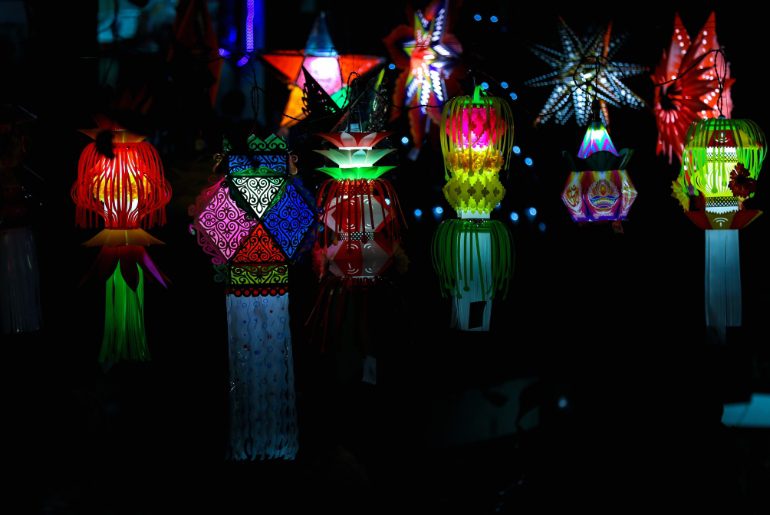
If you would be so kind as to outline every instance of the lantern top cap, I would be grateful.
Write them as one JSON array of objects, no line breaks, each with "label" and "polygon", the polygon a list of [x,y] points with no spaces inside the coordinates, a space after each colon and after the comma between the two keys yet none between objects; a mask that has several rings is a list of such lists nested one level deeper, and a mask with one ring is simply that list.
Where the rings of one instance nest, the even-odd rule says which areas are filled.
[{"label": "lantern top cap", "polygon": [[766,148],[766,139],[764,133],[754,121],[746,119],[726,118],[721,116],[716,118],[697,120],[692,123],[685,139],[685,148],[720,146],[736,146],[744,148]]},{"label": "lantern top cap", "polygon": [[486,93],[482,87],[477,85],[474,89],[473,96],[473,102],[474,104],[478,104],[482,103],[482,95],[486,97]]},{"label": "lantern top cap", "polygon": [[145,140],[146,136],[133,133],[125,129],[107,129],[96,128],[92,129],[81,129],[80,132],[95,140],[100,133],[107,132],[112,133],[114,143],[137,143]]},{"label": "lantern top cap", "polygon": [[608,152],[616,156],[620,156],[614,145],[604,124],[600,121],[594,121],[589,124],[577,154],[579,158],[584,159],[597,152],[603,151]]},{"label": "lantern top cap", "polygon": [[326,13],[322,10],[314,22],[314,23],[306,44],[306,53],[311,56],[320,57],[335,57],[338,55],[329,33],[326,18]]},{"label": "lantern top cap", "polygon": [[318,133],[318,136],[330,142],[342,150],[367,150],[371,149],[392,133],[390,131],[376,132],[349,132],[343,131],[334,133]]},{"label": "lantern top cap", "polygon": [[100,114],[94,116],[97,127],[90,129],[81,129],[78,131],[84,134],[95,140],[99,133],[110,132],[114,143],[134,143],[143,141],[147,137],[132,132],[126,129],[116,122],[105,116]]}]

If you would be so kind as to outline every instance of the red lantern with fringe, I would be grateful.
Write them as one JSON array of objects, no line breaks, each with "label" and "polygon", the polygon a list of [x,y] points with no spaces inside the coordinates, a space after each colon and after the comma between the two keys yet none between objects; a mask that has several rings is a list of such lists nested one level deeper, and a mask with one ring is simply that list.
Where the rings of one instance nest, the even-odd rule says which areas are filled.
[{"label": "red lantern with fringe", "polygon": [[76,224],[84,229],[99,226],[99,218],[103,219],[104,229],[84,245],[101,247],[96,266],[96,272],[107,280],[104,338],[99,360],[104,363],[112,363],[126,359],[141,361],[149,360],[144,327],[144,273],[149,272],[165,286],[165,281],[145,250],[146,246],[162,243],[143,229],[165,224],[165,206],[171,198],[171,188],[164,177],[162,162],[155,148],[141,136],[133,134],[119,127],[110,126],[83,132],[96,139],[82,151],[78,168],[78,177],[70,192],[77,206]]},{"label": "red lantern with fringe", "polygon": [[397,258],[402,255],[400,245],[401,212],[396,194],[389,181],[380,177],[394,166],[376,166],[377,161],[395,149],[389,148],[373,148],[390,134],[386,132],[341,132],[319,134],[337,148],[315,151],[334,161],[337,166],[318,168],[331,177],[320,186],[318,199],[323,235],[317,239],[315,246],[315,258],[319,274],[324,280],[314,313],[320,317],[321,324],[318,330],[324,340],[339,341],[341,332],[346,330],[366,356],[374,356],[374,350],[369,347],[367,322],[370,303],[370,292],[382,283],[383,276]]}]

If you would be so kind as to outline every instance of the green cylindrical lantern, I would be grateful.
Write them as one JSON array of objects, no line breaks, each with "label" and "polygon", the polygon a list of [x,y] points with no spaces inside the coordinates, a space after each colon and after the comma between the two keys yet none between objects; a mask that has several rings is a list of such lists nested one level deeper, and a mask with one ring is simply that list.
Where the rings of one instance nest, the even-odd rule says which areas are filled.
[{"label": "green cylindrical lantern", "polygon": [[439,276],[442,293],[453,297],[453,310],[451,326],[465,331],[489,331],[492,301],[497,292],[506,293],[512,269],[512,253],[510,236],[505,225],[490,218],[490,213],[503,198],[505,190],[497,175],[508,161],[513,143],[513,119],[510,108],[505,100],[487,95],[481,87],[476,87],[472,96],[455,97],[446,104],[442,113],[441,140],[447,183],[443,189],[446,199],[459,215],[459,219],[444,221],[439,227],[433,241],[433,266]]},{"label": "green cylindrical lantern", "polygon": [[705,313],[706,325],[713,330],[716,341],[724,343],[727,339],[727,328],[742,326],[742,310],[739,241],[738,230],[746,226],[762,213],[758,210],[750,208],[743,203],[754,196],[757,181],[767,150],[765,135],[752,120],[719,118],[694,121],[686,136],[680,176],[673,184],[674,197],[678,199],[690,219],[706,232],[705,277]]}]

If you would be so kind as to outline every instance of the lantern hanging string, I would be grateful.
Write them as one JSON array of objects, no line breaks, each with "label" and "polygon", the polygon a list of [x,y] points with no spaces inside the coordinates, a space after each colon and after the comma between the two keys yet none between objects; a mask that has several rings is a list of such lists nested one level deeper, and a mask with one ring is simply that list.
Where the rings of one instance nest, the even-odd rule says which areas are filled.
[{"label": "lantern hanging string", "polygon": [[260,94],[264,92],[258,83],[256,72],[256,67],[254,66],[252,60],[251,69],[253,83],[250,94],[250,101],[254,119],[252,127],[251,134],[256,134],[258,128],[259,112],[259,106]]},{"label": "lantern hanging string", "polygon": [[[724,47],[720,46],[719,48],[709,50],[700,56],[689,66],[683,71],[673,78],[669,80],[657,83],[654,83],[654,87],[661,87],[678,81],[697,68],[706,57],[713,54],[722,56],[721,62],[726,62],[726,56],[724,51]],[[716,77],[718,88],[717,108],[721,118],[723,115],[723,95],[725,78],[725,74],[720,73],[719,64],[721,59],[715,58],[713,67]],[[698,69],[700,73],[710,68]]]}]

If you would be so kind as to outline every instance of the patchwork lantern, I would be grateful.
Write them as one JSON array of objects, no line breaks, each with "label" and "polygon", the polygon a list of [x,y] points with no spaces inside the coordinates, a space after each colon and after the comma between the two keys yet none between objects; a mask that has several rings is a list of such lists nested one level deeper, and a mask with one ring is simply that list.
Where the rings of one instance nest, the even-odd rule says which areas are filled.
[{"label": "patchwork lantern", "polygon": [[362,55],[338,54],[334,46],[328,31],[325,14],[321,13],[315,22],[304,50],[296,51],[279,51],[263,54],[262,58],[283,76],[289,87],[289,96],[281,123],[281,127],[290,127],[306,116],[303,110],[303,91],[306,81],[306,75],[310,75],[313,79],[331,98],[340,107],[344,106],[348,97],[348,84],[351,74],[365,74],[383,62],[381,57]]},{"label": "patchwork lantern", "polygon": [[712,11],[703,27],[697,33],[693,44],[678,14],[675,15],[674,30],[669,51],[664,51],[662,59],[651,78],[655,84],[655,97],[654,108],[658,130],[657,154],[667,154],[671,163],[674,155],[681,160],[686,134],[691,124],[698,119],[715,118],[722,114],[728,118],[731,116],[732,104],[730,89],[735,80],[730,77],[730,68],[724,57],[717,39],[715,15]]},{"label": "patchwork lantern", "polygon": [[306,239],[314,223],[312,200],[297,176],[284,140],[272,134],[265,141],[253,136],[248,139],[249,154],[236,154],[225,144],[227,174],[202,192],[190,210],[194,218],[192,227],[203,250],[212,257],[217,279],[226,284],[230,382],[230,457],[236,461],[270,458],[294,459],[298,448],[291,340],[288,305],[288,265],[308,246]]},{"label": "patchwork lantern", "polygon": [[143,137],[114,126],[105,127],[99,130],[82,131],[96,140],[88,145],[81,154],[78,167],[78,177],[70,193],[77,206],[76,222],[79,227],[88,228],[97,226],[99,217],[103,220],[104,229],[84,245],[101,247],[95,270],[106,279],[106,306],[103,343],[99,357],[100,362],[109,364],[122,360],[145,361],[149,359],[144,323],[144,277],[147,272],[165,286],[165,279],[154,264],[144,247],[162,243],[143,229],[165,224],[165,206],[171,198],[171,187],[164,177],[162,162],[155,148]]},{"label": "patchwork lantern", "polygon": [[476,87],[472,96],[455,97],[447,103],[443,111],[441,140],[447,183],[443,189],[446,198],[461,218],[442,222],[433,240],[433,265],[439,276],[442,293],[453,297],[452,327],[472,331],[489,331],[492,301],[498,291],[506,294],[512,270],[512,253],[510,235],[505,225],[490,218],[490,213],[503,197],[506,191],[498,177],[500,171],[509,161],[513,140],[513,121],[510,108],[504,100],[488,96],[480,87]]},{"label": "patchwork lantern", "polygon": [[[378,283],[393,262],[394,255],[400,252],[400,228],[402,215],[397,196],[391,184],[380,176],[395,167],[376,165],[379,160],[395,150],[391,148],[373,148],[390,134],[386,132],[341,132],[319,134],[336,148],[316,151],[335,163],[334,167],[322,167],[318,169],[330,176],[320,187],[317,198],[317,206],[321,213],[322,234],[316,242],[315,253],[320,275],[327,277],[321,290],[325,302],[322,328],[324,340],[332,328],[327,314],[336,312],[339,320],[344,317],[344,297],[370,291]],[[368,302],[367,296],[362,294],[359,300],[364,309]],[[366,324],[367,320],[358,320],[359,327]],[[343,303],[332,308],[328,303]],[[362,349],[369,355],[372,349]]]},{"label": "patchwork lantern", "polygon": [[706,325],[714,329],[719,341],[726,341],[726,328],[742,326],[742,311],[739,246],[738,230],[746,226],[760,215],[761,211],[749,208],[745,203],[754,195],[757,180],[767,151],[765,135],[755,123],[749,120],[720,118],[695,121],[687,132],[680,176],[673,184],[674,197],[678,199],[689,218],[700,228],[706,230],[705,305]]},{"label": "patchwork lantern", "polygon": [[617,151],[605,127],[601,122],[595,121],[588,128],[577,155],[580,160],[578,165],[565,153],[571,165],[572,169],[562,194],[562,199],[569,211],[570,215],[575,222],[613,222],[616,230],[620,229],[619,222],[626,219],[631,206],[638,195],[625,168],[633,152],[627,149]]},{"label": "patchwork lantern", "polygon": [[417,10],[414,15],[414,22],[411,26],[401,25],[395,28],[384,40],[394,62],[402,71],[394,95],[394,104],[406,106],[413,142],[416,149],[421,147],[427,129],[431,122],[438,124],[441,117],[441,109],[448,98],[446,80],[450,74],[452,66],[462,51],[462,47],[453,34],[449,32],[449,21],[448,2],[444,0],[433,0],[424,11]]}]

